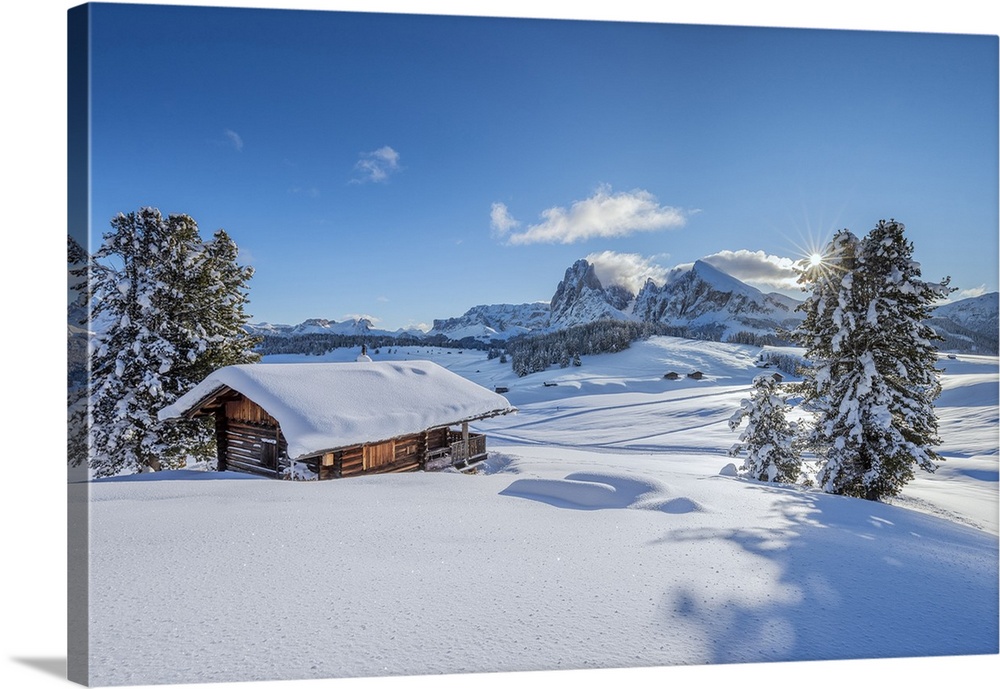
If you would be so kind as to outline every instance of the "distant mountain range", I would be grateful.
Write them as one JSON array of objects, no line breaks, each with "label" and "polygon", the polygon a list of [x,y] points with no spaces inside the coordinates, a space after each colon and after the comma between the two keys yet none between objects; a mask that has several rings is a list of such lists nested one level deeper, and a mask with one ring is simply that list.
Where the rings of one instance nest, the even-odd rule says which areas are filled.
[{"label": "distant mountain range", "polygon": [[[434,320],[430,332],[415,329],[390,331],[378,329],[366,318],[337,321],[315,318],[293,326],[262,323],[246,326],[250,333],[275,337],[320,334],[420,339],[476,340],[482,342],[503,341],[522,334],[551,332],[604,319],[657,323],[685,329],[694,337],[722,340],[739,339],[781,339],[782,333],[795,328],[804,316],[795,309],[802,302],[778,293],[765,293],[702,261],[671,271],[660,285],[649,279],[636,294],[621,285],[604,285],[596,275],[594,264],[581,259],[568,268],[549,302],[473,306],[461,316]],[[945,339],[939,346],[941,350],[997,354],[999,293],[993,293],[938,306],[930,323]]]},{"label": "distant mountain range", "polygon": [[938,348],[943,351],[976,352],[987,354],[998,354],[998,341],[1000,302],[1000,293],[994,292],[946,304],[936,308],[929,323],[945,341],[938,343]]}]

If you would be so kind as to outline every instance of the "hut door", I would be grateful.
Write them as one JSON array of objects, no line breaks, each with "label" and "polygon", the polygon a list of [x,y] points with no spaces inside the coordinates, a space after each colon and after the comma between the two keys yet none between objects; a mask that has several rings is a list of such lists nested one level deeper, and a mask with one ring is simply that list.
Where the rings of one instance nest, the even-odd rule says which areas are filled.
[{"label": "hut door", "polygon": [[269,441],[269,439],[263,439],[261,443],[260,459],[261,465],[265,468],[272,470],[277,470],[277,445],[276,441]]}]

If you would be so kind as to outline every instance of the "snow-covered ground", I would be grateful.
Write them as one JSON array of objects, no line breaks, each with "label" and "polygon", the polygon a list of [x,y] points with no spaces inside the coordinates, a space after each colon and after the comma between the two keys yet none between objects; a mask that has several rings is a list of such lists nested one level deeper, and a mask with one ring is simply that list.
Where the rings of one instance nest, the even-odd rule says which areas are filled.
[{"label": "snow-covered ground", "polygon": [[[280,482],[237,474],[189,471],[100,480],[91,485],[91,659],[93,684],[140,684],[893,657],[998,653],[998,359],[990,356],[943,359],[945,390],[938,404],[945,462],[935,475],[920,475],[893,506],[834,496],[806,488],[768,485],[721,474],[736,436],[725,423],[748,392],[759,348],[655,337],[622,353],[584,357],[582,367],[556,368],[519,379],[486,353],[414,347],[372,352],[373,359],[429,359],[490,388],[503,385],[519,413],[477,424],[488,435],[491,459],[477,476],[446,472],[363,477],[318,483]],[[348,361],[358,353],[342,349],[323,357],[268,357],[268,361]],[[706,379],[665,380],[663,373],[702,371]]]}]

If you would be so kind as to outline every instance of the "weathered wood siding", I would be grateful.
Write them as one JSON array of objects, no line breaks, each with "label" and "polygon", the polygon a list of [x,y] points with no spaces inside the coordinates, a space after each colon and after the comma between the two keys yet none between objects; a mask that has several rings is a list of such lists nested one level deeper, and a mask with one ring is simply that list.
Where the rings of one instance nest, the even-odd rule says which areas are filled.
[{"label": "weathered wood siding", "polygon": [[279,458],[287,456],[287,443],[280,431],[278,422],[257,404],[244,397],[226,402],[221,412],[221,424],[217,418],[217,440],[219,444],[220,468],[248,472],[273,477],[279,472]]},{"label": "weathered wood siding", "polygon": [[245,397],[241,396],[239,399],[228,401],[225,406],[225,414],[226,418],[232,421],[244,422],[248,424],[263,425],[278,428],[279,422],[262,408],[254,402]]},{"label": "weathered wood siding", "polygon": [[431,450],[441,448],[448,447],[450,443],[450,430],[446,427],[427,430],[425,433],[427,438],[426,445],[426,450]]},{"label": "weathered wood siding", "polygon": [[366,444],[333,450],[319,457],[317,463],[320,480],[378,473],[396,473],[423,469],[424,458],[428,445],[428,441],[443,444],[447,438],[447,429],[442,429],[403,436],[386,442]]},{"label": "weathered wood siding", "polygon": [[225,429],[225,456],[226,468],[273,476],[277,474],[279,457],[287,455],[287,443],[277,427],[256,426],[228,420]]}]

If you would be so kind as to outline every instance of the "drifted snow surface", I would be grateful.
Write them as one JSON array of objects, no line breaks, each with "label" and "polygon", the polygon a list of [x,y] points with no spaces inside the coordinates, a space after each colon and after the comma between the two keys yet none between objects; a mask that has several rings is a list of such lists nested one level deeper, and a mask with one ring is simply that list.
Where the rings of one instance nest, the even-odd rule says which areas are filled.
[{"label": "drifted snow surface", "polygon": [[[519,413],[478,424],[489,436],[491,460],[478,476],[446,472],[376,476],[324,482],[282,482],[229,473],[187,471],[100,480],[91,484],[91,652],[92,684],[143,684],[830,659],[992,654],[998,652],[997,425],[997,358],[961,356],[948,362],[939,409],[946,462],[934,476],[919,476],[893,506],[828,495],[809,488],[774,486],[723,474],[734,437],[725,422],[749,388],[758,348],[657,338],[619,354],[585,357],[583,367],[551,370],[520,379],[483,353],[401,348],[381,358],[430,358],[486,386],[505,384]],[[703,370],[707,380],[662,380],[665,371]],[[347,361],[358,353],[343,349],[325,358]]]}]

